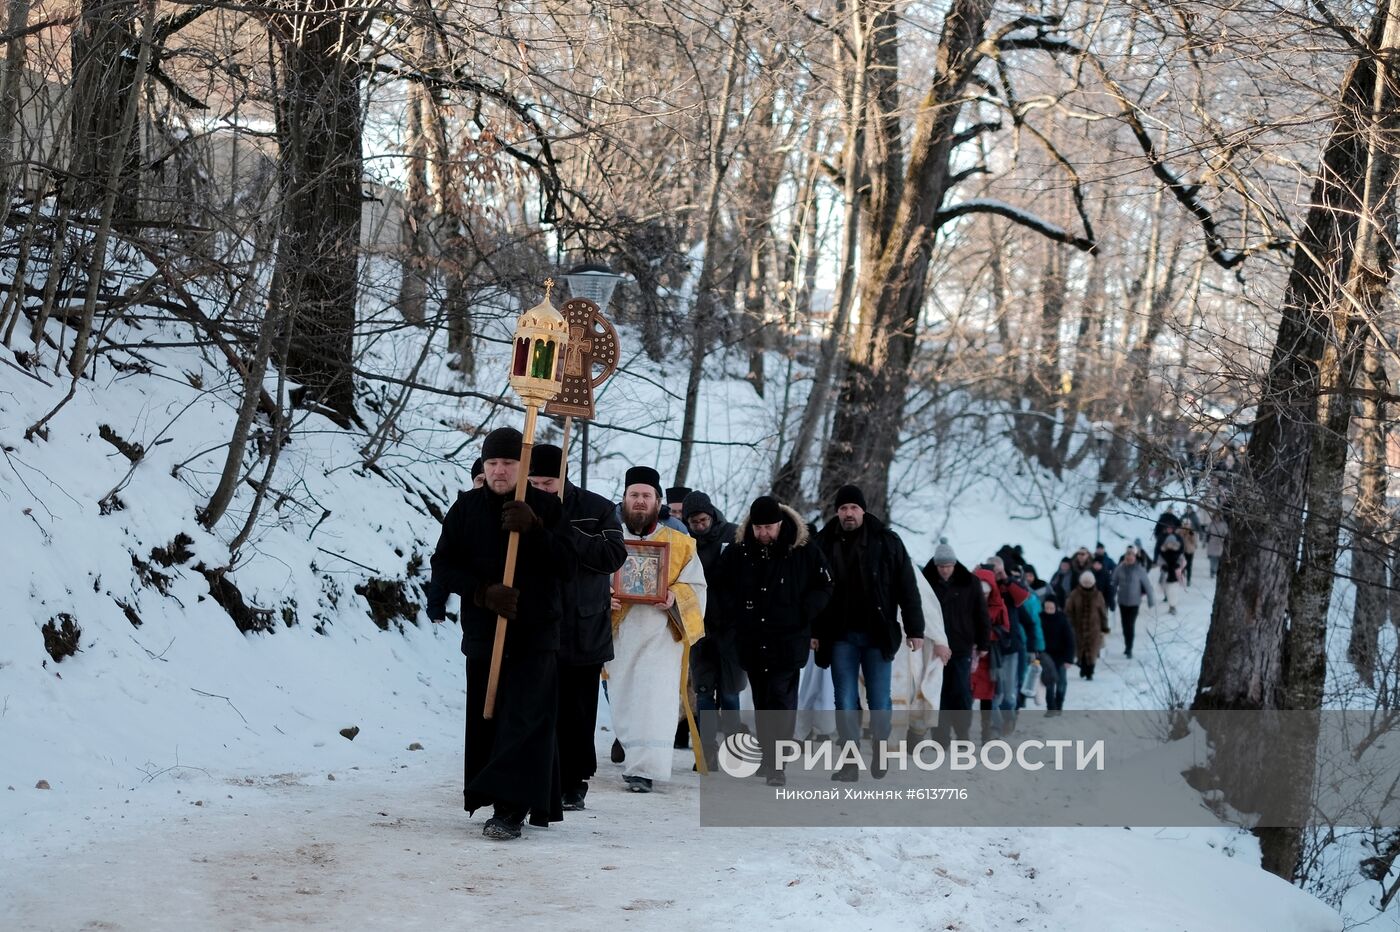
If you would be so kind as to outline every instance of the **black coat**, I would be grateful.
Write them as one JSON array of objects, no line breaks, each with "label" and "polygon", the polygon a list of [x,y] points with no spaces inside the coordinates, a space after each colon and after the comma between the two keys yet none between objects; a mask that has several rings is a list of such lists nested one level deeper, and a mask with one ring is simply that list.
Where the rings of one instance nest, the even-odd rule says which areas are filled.
[{"label": "black coat", "polygon": [[[462,652],[471,658],[491,655],[496,625],[496,614],[474,602],[478,590],[503,580],[509,533],[501,529],[501,510],[514,495],[497,495],[487,487],[462,492],[445,517],[438,545],[431,559],[432,573],[428,589],[428,617],[442,619],[448,594],[455,593],[462,597]],[[576,575],[577,557],[568,539],[558,497],[530,488],[526,490],[525,500],[544,525],[522,535],[513,586],[520,591],[517,618],[507,626],[506,651],[558,651],[564,584]]]},{"label": "black coat", "polygon": [[[723,618],[724,610],[718,597],[706,600],[705,635],[692,649],[692,674],[697,690],[707,692],[716,689],[722,693],[733,694],[741,692],[747,683],[737,652],[734,625]],[[697,554],[712,592],[717,591],[721,556],[726,547],[733,544],[740,531],[732,522],[727,522],[704,492],[692,491],[684,498],[682,519],[688,524],[691,517],[699,513],[709,514],[711,521],[710,529],[699,536],[691,532],[697,548]]]},{"label": "black coat", "polygon": [[613,659],[610,582],[613,574],[625,561],[627,552],[621,528],[612,503],[603,497],[567,483],[562,510],[567,523],[562,532],[572,544],[578,560],[578,573],[565,589],[565,607],[559,645],[559,664],[571,666],[601,664]]},{"label": "black coat", "polygon": [[724,626],[733,626],[740,664],[749,672],[775,672],[796,671],[804,667],[809,656],[813,622],[826,607],[832,592],[832,578],[820,549],[809,543],[808,529],[797,513],[785,507],[779,539],[771,546],[758,543],[748,522],[743,527],[740,539],[723,551],[713,582]]},{"label": "black coat", "polygon": [[931,559],[922,571],[939,601],[950,650],[956,655],[974,650],[988,650],[990,642],[990,622],[985,596],[982,591],[981,583],[962,563],[956,563],[951,577],[946,583],[937,571],[935,563]]},{"label": "black coat", "polygon": [[[864,536],[861,560],[863,573],[862,586],[875,618],[872,646],[879,648],[886,660],[893,660],[903,637],[923,638],[925,623],[914,568],[901,538],[874,515],[866,513],[861,530]],[[867,630],[862,619],[848,617],[834,598],[814,624],[814,635],[821,642],[816,661],[823,666],[829,665],[831,644],[850,631]],[[832,519],[818,534],[816,540],[835,578],[838,563],[834,555],[843,533],[838,519]],[[903,635],[900,629],[900,618],[903,622]]]},{"label": "black coat", "polygon": [[1024,558],[1013,545],[1005,544],[996,552],[996,556],[1002,559],[1005,571],[1012,575],[1020,573],[1025,564]]},{"label": "black coat", "polygon": [[1041,612],[1041,621],[1045,644],[1046,652],[1059,665],[1076,662],[1077,655],[1073,628],[1067,615],[1060,609],[1053,613]]}]

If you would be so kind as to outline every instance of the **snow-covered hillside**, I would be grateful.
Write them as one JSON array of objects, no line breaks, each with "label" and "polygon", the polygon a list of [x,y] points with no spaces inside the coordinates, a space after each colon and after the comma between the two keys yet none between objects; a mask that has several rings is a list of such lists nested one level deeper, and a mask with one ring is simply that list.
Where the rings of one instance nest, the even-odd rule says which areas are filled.
[{"label": "snow-covered hillside", "polygon": [[[216,580],[252,495],[246,487],[214,534],[202,531],[194,517],[216,483],[238,396],[225,368],[188,348],[112,351],[39,437],[23,433],[67,393],[68,381],[3,348],[0,355],[0,724],[0,928],[455,928],[470,923],[701,928],[748,920],[775,927],[994,929],[1335,930],[1342,920],[1319,902],[1260,870],[1248,837],[1225,831],[1071,830],[702,830],[692,773],[647,798],[622,794],[616,766],[604,762],[586,811],[515,846],[492,845],[459,808],[463,673],[456,626],[430,626],[417,607],[440,512],[464,484],[475,449],[460,429],[519,422],[516,413],[483,400],[416,394],[397,442],[372,470],[361,467],[364,433],[306,417],[283,453],[263,515],[225,586]],[[632,356],[601,399],[589,487],[611,496],[627,464],[643,461],[672,469],[683,376]],[[701,400],[702,446],[689,484],[708,490],[732,517],[766,484],[779,409],[716,367]],[[989,486],[949,501],[933,476],[893,517],[920,563],[942,532],[969,562],[1013,540],[1047,573],[1061,552],[1045,514],[1027,512]],[[1194,674],[1209,608],[1207,591],[1189,594],[1182,616],[1146,618],[1137,661],[1124,661],[1113,637],[1094,683],[1070,682],[1070,708],[1152,708]],[[1066,486],[1053,496],[1059,544],[1092,543],[1092,519],[1073,515],[1078,492]],[[44,625],[61,634],[65,617],[80,630],[77,653],[57,662],[45,651]],[[114,343],[182,342],[177,326],[112,329]],[[411,331],[375,345],[377,372],[413,355]],[[1110,550],[1149,529],[1130,516],[1110,516],[1103,529]],[[136,466],[101,434],[145,449]],[[429,366],[422,379],[449,388],[455,376]]]}]

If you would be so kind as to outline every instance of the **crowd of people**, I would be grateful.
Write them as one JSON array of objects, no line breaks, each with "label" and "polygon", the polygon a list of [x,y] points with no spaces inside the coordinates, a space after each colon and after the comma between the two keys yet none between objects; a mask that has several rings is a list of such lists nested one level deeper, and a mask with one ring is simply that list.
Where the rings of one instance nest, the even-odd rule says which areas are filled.
[{"label": "crowd of people", "polygon": [[[473,472],[474,488],[462,493],[446,515],[432,563],[427,612],[434,622],[446,619],[448,596],[458,594],[467,677],[464,798],[466,811],[493,807],[482,833],[493,839],[519,838],[525,821],[542,827],[584,807],[597,766],[595,743],[600,686],[605,689],[615,736],[612,753],[628,790],[644,794],[671,777],[676,747],[692,747],[696,770],[714,770],[721,736],[742,731],[741,696],[750,692],[761,759],[759,774],[771,787],[787,782],[774,750],[779,739],[795,737],[800,709],[832,709],[837,741],[858,743],[868,727],[872,777],[883,777],[881,749],[891,740],[894,660],[904,650],[943,670],[933,741],[968,740],[976,702],[985,740],[1008,733],[1039,680],[1051,715],[1063,710],[1071,666],[1090,681],[1115,612],[1131,658],[1139,609],[1156,601],[1149,568],[1157,568],[1163,596],[1174,613],[1180,588],[1190,585],[1195,551],[1204,544],[1214,574],[1226,530],[1221,519],[1169,510],[1158,520],[1152,554],[1136,543],[1114,560],[1103,547],[1077,549],[1045,580],[1014,545],[968,567],[945,538],[920,573],[897,532],[872,513],[859,486],[841,487],[831,504],[835,515],[820,528],[771,495],[755,498],[741,522],[729,523],[704,491],[663,487],[657,470],[643,464],[627,469],[618,504],[567,481],[558,446],[534,446],[524,500],[514,497],[523,447],[520,432],[505,427],[488,434]],[[656,592],[618,591],[613,575],[632,560],[654,561],[647,571],[622,577],[656,581]],[[487,696],[499,616],[508,619],[492,711]],[[512,533],[519,535],[513,584],[503,584]],[[845,762],[830,778],[845,782],[860,779],[859,766]]]}]

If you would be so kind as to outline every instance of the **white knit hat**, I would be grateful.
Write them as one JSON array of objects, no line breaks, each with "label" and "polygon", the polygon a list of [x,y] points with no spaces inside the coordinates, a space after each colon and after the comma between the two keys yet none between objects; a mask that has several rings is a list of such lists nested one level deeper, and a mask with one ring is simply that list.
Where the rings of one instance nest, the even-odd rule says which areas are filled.
[{"label": "white knit hat", "polygon": [[1094,573],[1086,569],[1079,577],[1079,582],[1081,586],[1088,588],[1096,585],[1096,579]]}]

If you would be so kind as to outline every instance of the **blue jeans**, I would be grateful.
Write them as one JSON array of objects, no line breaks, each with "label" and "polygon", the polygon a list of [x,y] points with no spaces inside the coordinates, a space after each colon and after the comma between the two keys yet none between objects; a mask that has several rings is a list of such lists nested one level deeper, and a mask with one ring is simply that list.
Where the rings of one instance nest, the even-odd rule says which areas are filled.
[{"label": "blue jeans", "polygon": [[721,712],[719,715],[697,715],[697,725],[703,750],[707,753],[716,752],[718,745],[718,732],[721,727],[726,735],[737,733],[741,729],[740,706],[740,693],[729,694],[716,691],[715,693],[700,692],[696,694],[696,713]]},{"label": "blue jeans", "polygon": [[1017,697],[1019,693],[1020,681],[1017,676],[1020,657],[1019,653],[1011,653],[1001,657],[995,695],[992,704],[991,724],[999,735],[1009,732],[1015,728]]},{"label": "blue jeans", "polygon": [[872,736],[876,741],[888,739],[891,728],[891,691],[892,661],[885,660],[881,649],[870,646],[868,635],[852,632],[832,644],[831,663],[838,733],[841,741],[856,741],[860,736],[860,713],[859,682],[863,671],[867,701],[872,714],[870,725]]}]

